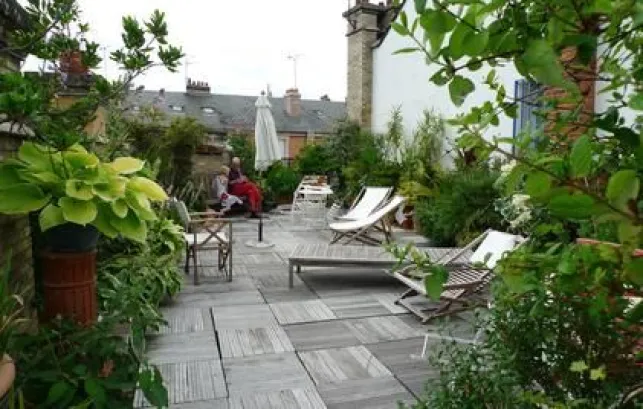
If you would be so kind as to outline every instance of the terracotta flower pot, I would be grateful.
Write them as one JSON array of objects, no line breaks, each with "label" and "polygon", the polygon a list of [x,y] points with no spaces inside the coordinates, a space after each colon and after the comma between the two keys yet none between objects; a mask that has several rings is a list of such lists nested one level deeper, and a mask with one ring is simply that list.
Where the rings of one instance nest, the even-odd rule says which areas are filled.
[{"label": "terracotta flower pot", "polygon": [[8,398],[8,393],[11,389],[13,385],[15,378],[16,374],[16,370],[15,365],[11,357],[5,354],[0,361],[0,408],[3,408],[5,403]]}]

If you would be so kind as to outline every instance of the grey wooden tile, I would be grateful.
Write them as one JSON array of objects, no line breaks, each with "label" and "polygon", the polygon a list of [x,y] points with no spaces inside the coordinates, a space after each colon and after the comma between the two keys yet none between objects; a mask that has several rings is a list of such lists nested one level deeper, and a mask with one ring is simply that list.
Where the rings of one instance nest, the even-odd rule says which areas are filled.
[{"label": "grey wooden tile", "polygon": [[292,289],[286,288],[280,288],[260,289],[260,291],[267,303],[279,303],[283,302],[306,301],[319,299],[319,297],[304,285]]},{"label": "grey wooden tile", "polygon": [[282,327],[276,325],[263,327],[246,329],[222,329],[218,330],[218,334],[221,351],[222,358],[238,358],[256,355],[289,352],[295,351],[292,344]]},{"label": "grey wooden tile", "polygon": [[[160,371],[163,377],[163,382],[168,391],[169,401],[172,405],[212,400],[227,397],[226,387],[220,361],[216,360],[200,360],[202,361],[188,362],[169,363],[158,365]],[[135,407],[141,407],[150,406],[141,391],[137,391],[135,398]]]},{"label": "grey wooden tile", "polygon": [[357,338],[365,344],[396,340],[422,336],[422,332],[406,323],[397,316],[382,316],[348,320],[346,321],[350,329]]},{"label": "grey wooden tile", "polygon": [[251,393],[241,395],[230,398],[230,409],[326,409],[326,406],[316,389],[312,388],[306,389],[289,389],[272,392],[251,394]]},{"label": "grey wooden tile", "polygon": [[277,254],[277,253],[273,251],[268,253],[258,253],[238,255],[233,256],[237,262],[241,263],[247,266],[268,265],[285,265],[286,261]]},{"label": "grey wooden tile", "polygon": [[187,279],[181,290],[181,294],[202,293],[202,294],[209,293],[223,293],[228,292],[251,291],[257,288],[254,283],[249,277],[237,276],[236,268],[233,275],[233,280],[229,282],[222,278],[220,279],[205,279],[201,281],[200,285],[195,286],[192,283],[191,277]]},{"label": "grey wooden tile", "polygon": [[309,300],[311,301],[291,302],[269,304],[278,322],[283,325],[288,324],[310,322],[335,319],[336,317],[334,313],[320,300]]},{"label": "grey wooden tile", "polygon": [[216,293],[203,293],[181,294],[175,299],[175,306],[202,307],[227,306],[234,305],[261,304],[265,302],[261,294],[257,289],[246,291],[240,291]]},{"label": "grey wooden tile", "polygon": [[227,329],[250,328],[256,328],[265,326],[278,325],[278,324],[270,308],[267,304],[259,304],[255,305],[238,305],[214,307],[211,309],[216,330]]},{"label": "grey wooden tile", "polygon": [[229,409],[230,407],[228,401],[225,397],[221,399],[210,400],[204,401],[198,401],[187,403],[172,405],[170,405],[170,409]]},{"label": "grey wooden tile", "polygon": [[329,321],[301,324],[291,325],[284,326],[284,328],[296,350],[302,351],[343,347],[359,345],[361,344],[359,340],[351,331],[344,321],[339,320]]},{"label": "grey wooden tile", "polygon": [[[254,284],[260,289],[288,289],[288,267],[278,269],[278,271],[271,271],[261,274],[256,274],[250,273],[253,277]],[[295,275],[293,280],[295,288],[299,287],[304,285],[302,281]]]},{"label": "grey wooden tile", "polygon": [[[425,389],[426,382],[430,377],[435,375],[436,371],[431,367],[427,358],[422,358],[421,355],[424,338],[412,338],[404,340],[372,344],[366,346],[383,364],[387,366],[396,377],[410,390],[418,397],[422,395]],[[428,348],[429,352],[435,350],[438,345],[437,341],[431,341]]]},{"label": "grey wooden tile", "polygon": [[158,333],[163,334],[173,334],[194,332],[207,331],[213,332],[212,319],[209,308],[166,308],[161,309],[164,319],[168,322],[167,326],[161,327]]},{"label": "grey wooden tile", "polygon": [[378,378],[345,381],[340,384],[335,384],[323,385],[318,389],[328,409],[355,409],[359,408],[380,409],[390,409],[398,407],[398,402],[404,402],[408,405],[416,401],[413,397],[394,377],[382,377]]},{"label": "grey wooden tile", "polygon": [[390,314],[390,311],[372,295],[358,295],[353,297],[339,297],[323,298],[323,302],[333,311],[338,318],[347,318],[364,317]]},{"label": "grey wooden tile", "polygon": [[371,295],[376,299],[391,313],[394,314],[408,314],[408,310],[401,306],[395,304],[395,302],[399,297],[399,293],[379,293]]},{"label": "grey wooden tile", "polygon": [[212,359],[219,360],[219,356],[216,339],[213,332],[192,332],[194,333],[168,334],[151,335],[148,340],[147,351],[146,355],[152,363],[164,363]]},{"label": "grey wooden tile", "polygon": [[294,353],[281,353],[283,354],[260,355],[242,358],[226,359],[222,361],[230,397],[233,398],[255,393],[273,392],[288,389],[305,389],[313,387],[313,383],[299,360]]},{"label": "grey wooden tile", "polygon": [[364,379],[382,377],[388,377],[392,376],[388,369],[372,355],[370,351],[363,346],[355,346],[351,347],[300,352],[299,355],[306,368],[317,385],[334,384],[340,383],[350,380]]}]

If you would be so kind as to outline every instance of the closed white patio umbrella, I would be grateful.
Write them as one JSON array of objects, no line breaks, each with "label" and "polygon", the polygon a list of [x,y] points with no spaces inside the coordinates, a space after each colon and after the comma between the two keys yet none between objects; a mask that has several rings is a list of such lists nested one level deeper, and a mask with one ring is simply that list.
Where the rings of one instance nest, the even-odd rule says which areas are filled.
[{"label": "closed white patio umbrella", "polygon": [[[255,138],[255,169],[261,172],[265,171],[274,163],[282,159],[274,120],[271,110],[271,105],[267,96],[263,91],[255,103],[256,109]],[[263,210],[260,214],[258,237],[258,242],[250,241],[245,244],[252,247],[269,247],[273,244],[263,241]]]},{"label": "closed white patio umbrella", "polygon": [[263,91],[261,95],[255,103],[256,109],[255,138],[255,147],[256,151],[255,158],[255,169],[259,171],[264,171],[272,164],[282,159],[281,153],[274,120],[271,110],[271,105],[267,96]]}]

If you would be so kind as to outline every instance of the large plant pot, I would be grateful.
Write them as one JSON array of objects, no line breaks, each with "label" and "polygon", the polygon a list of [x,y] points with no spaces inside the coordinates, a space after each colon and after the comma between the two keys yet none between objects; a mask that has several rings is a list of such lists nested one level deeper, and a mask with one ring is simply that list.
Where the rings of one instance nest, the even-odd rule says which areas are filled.
[{"label": "large plant pot", "polygon": [[0,360],[0,409],[4,409],[9,408],[9,392],[13,385],[15,379],[16,371],[15,365],[12,360],[9,356],[5,354]]},{"label": "large plant pot", "polygon": [[52,228],[44,232],[48,249],[52,252],[57,253],[81,253],[95,250],[97,245],[100,234],[96,228],[90,225],[84,226],[71,223],[66,223]]},{"label": "large plant pot", "polygon": [[96,251],[81,253],[59,253],[47,251],[42,254],[43,280],[43,306],[42,317],[43,321],[50,321],[59,316],[63,318],[71,319],[83,325],[89,325],[96,322],[98,307],[96,287]]}]

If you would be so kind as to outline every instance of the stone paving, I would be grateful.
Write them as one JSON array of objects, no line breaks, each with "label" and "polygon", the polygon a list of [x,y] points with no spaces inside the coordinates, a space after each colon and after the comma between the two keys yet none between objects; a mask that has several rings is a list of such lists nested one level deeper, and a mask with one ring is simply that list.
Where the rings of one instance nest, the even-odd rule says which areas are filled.
[{"label": "stone paving", "polygon": [[[302,242],[327,243],[331,235],[328,231],[303,223],[293,223],[288,216],[275,215],[265,222],[265,240],[275,243],[272,248],[259,250],[245,245],[246,240],[256,239],[257,225],[255,221],[241,221],[234,224],[234,269],[232,282],[225,282],[216,269],[216,254],[207,254],[200,257],[201,285],[192,286],[192,277],[186,278],[183,291],[162,311],[169,325],[148,338],[148,357],[162,371],[170,396],[171,408],[193,409],[370,408],[397,408],[397,402],[413,402],[423,391],[426,380],[434,374],[427,361],[419,357],[425,331],[444,332],[437,324],[425,326],[392,302],[405,289],[381,271],[356,268],[305,268],[301,277],[295,277],[295,288],[288,289],[287,257],[295,245]],[[474,330],[467,317],[454,317],[448,324],[455,336],[470,339]],[[397,235],[396,240],[423,240],[415,235]],[[147,406],[144,398],[137,393],[136,406]]]}]

